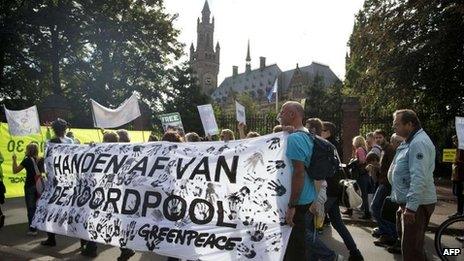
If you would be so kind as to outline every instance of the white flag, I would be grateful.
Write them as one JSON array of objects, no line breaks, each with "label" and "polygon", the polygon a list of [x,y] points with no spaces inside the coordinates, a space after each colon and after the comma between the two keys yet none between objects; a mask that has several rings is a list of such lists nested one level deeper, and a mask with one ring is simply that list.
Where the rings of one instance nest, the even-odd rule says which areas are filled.
[{"label": "white flag", "polygon": [[13,111],[15,110],[9,110],[4,106],[6,118],[9,126],[9,131],[12,136],[28,136],[28,135],[40,133],[40,123],[37,108],[35,105],[31,107],[23,110]]},{"label": "white flag", "polygon": [[246,120],[245,107],[236,101],[235,103],[236,105],[236,117],[238,122],[246,124]]},{"label": "white flag", "polygon": [[131,97],[124,101],[118,108],[114,109],[110,109],[103,106],[91,99],[93,114],[94,126],[102,128],[115,128],[123,125],[135,119],[141,115],[141,114],[138,102],[138,96],[134,93]]},{"label": "white flag", "polygon": [[205,105],[197,106],[200,116],[202,124],[204,128],[205,132],[206,135],[211,134],[209,135],[214,135],[219,133],[219,129],[216,122],[213,109],[211,104],[209,104]]}]

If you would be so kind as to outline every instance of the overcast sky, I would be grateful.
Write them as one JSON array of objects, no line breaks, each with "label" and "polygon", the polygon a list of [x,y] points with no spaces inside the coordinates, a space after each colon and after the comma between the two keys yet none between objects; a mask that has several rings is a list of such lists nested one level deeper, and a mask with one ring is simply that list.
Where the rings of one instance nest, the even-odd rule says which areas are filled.
[{"label": "overcast sky", "polygon": [[[277,63],[281,70],[295,69],[297,62],[300,67],[308,65],[313,61],[328,65],[343,81],[345,73],[345,55],[347,51],[347,42],[352,30],[355,15],[362,6],[364,0],[238,0],[208,0],[211,12],[215,19],[214,46],[218,40],[221,48],[218,86],[224,78],[232,74],[232,65],[239,65],[239,73],[245,71],[245,64],[247,40],[250,39],[252,69],[259,67],[259,56],[265,56],[267,64]],[[181,30],[180,41],[186,44],[185,51],[188,55],[190,45],[193,41],[196,49],[196,17],[200,17],[205,0],[166,0],[165,5],[169,13],[178,13],[179,17],[175,21],[175,26]]]}]

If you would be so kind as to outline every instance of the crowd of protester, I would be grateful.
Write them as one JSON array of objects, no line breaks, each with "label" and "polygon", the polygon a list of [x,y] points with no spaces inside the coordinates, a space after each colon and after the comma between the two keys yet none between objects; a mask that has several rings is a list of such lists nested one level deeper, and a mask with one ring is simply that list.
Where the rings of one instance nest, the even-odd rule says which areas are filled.
[{"label": "crowd of protester", "polygon": [[[402,254],[404,260],[426,260],[424,248],[425,232],[437,200],[433,178],[435,159],[435,147],[423,129],[416,113],[411,110],[398,110],[393,115],[393,128],[394,134],[388,137],[385,130],[376,130],[364,136],[353,137],[351,160],[334,176],[321,181],[311,179],[304,170],[310,163],[314,142],[307,133],[311,133],[329,141],[335,148],[338,155],[342,155],[336,127],[334,123],[315,118],[305,120],[303,107],[297,102],[287,102],[282,107],[278,117],[280,124],[273,128],[273,133],[284,131],[289,133],[285,155],[292,163],[292,184],[288,211],[286,215],[286,222],[293,227],[285,255],[285,260],[302,260],[302,256],[309,260],[337,260],[341,257],[332,250],[322,241],[314,230],[313,220],[318,213],[318,206],[323,208],[326,224],[330,224],[340,236],[349,252],[348,260],[365,260],[352,236],[343,221],[341,214],[351,216],[359,209],[360,219],[374,219],[378,227],[372,230],[373,244],[394,253]],[[27,234],[33,236],[37,235],[37,230],[31,225],[39,195],[36,186],[35,178],[44,172],[44,159],[39,156],[39,146],[35,143],[27,145],[24,159],[18,163],[17,156],[13,155],[13,173],[18,173],[24,169],[26,173],[24,192],[29,227]],[[210,136],[202,137],[194,132],[186,133],[168,129],[159,139],[154,133],[149,136],[148,141],[195,142],[219,140],[225,142],[236,139],[234,132],[229,129],[223,129],[218,136]],[[457,212],[453,216],[463,216],[464,202],[464,150],[458,150],[453,168],[453,192],[458,202]],[[347,178],[355,180],[362,200],[361,206],[345,206],[345,211],[340,211],[341,198],[345,191],[340,181]],[[50,125],[54,135],[48,142],[70,144],[79,142],[67,128],[67,122],[58,118]],[[109,131],[103,130],[103,143],[131,142],[129,134],[126,130]],[[81,240],[81,255],[94,257],[98,255],[96,242]],[[240,140],[259,137],[259,133],[253,131],[245,132],[247,125],[240,123],[237,127]],[[41,245],[52,247],[57,245],[55,234],[47,232],[47,238]],[[122,248],[118,260],[127,260],[136,253],[130,249]],[[0,182],[0,204],[4,203],[5,186]],[[2,168],[3,157],[0,153],[0,181],[3,179]],[[5,217],[0,207],[0,228],[4,223]],[[325,195],[321,197],[322,190]]]}]

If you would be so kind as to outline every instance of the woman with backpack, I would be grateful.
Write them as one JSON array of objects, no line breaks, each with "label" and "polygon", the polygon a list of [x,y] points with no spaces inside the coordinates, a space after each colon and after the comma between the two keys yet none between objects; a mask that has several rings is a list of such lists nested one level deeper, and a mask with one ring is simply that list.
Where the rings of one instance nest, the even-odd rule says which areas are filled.
[{"label": "woman with backpack", "polygon": [[40,176],[44,171],[44,164],[43,158],[39,157],[39,148],[38,143],[32,142],[26,146],[25,157],[19,165],[17,162],[17,157],[14,153],[12,157],[13,164],[12,166],[13,174],[16,174],[20,172],[24,169],[26,170],[26,177],[24,189],[26,208],[27,206],[27,212],[29,229],[26,235],[37,236],[37,230],[31,226],[33,218],[35,213],[37,200],[38,200],[38,192],[36,186],[36,176]]}]

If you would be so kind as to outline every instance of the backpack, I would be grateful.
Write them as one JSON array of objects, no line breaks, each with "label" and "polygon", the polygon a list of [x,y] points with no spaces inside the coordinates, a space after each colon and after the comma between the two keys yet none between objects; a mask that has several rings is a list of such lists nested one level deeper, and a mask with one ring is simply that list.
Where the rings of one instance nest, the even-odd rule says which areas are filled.
[{"label": "backpack", "polygon": [[328,141],[312,133],[307,133],[313,141],[314,145],[312,154],[309,166],[305,166],[305,169],[309,176],[311,178],[315,180],[324,180],[328,178],[334,177],[340,170],[340,160],[337,152],[335,146]]}]

